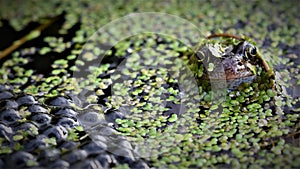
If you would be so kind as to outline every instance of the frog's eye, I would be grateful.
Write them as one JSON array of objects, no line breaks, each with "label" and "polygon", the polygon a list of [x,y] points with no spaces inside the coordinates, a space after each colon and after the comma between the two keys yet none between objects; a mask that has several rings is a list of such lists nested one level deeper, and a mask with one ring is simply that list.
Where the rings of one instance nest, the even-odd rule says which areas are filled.
[{"label": "frog's eye", "polygon": [[252,57],[256,56],[257,52],[257,51],[256,47],[251,46],[246,49],[247,50],[247,54],[251,55],[249,56]]},{"label": "frog's eye", "polygon": [[246,47],[245,54],[246,58],[252,61],[255,61],[256,59],[255,55],[256,56],[257,55],[257,51],[256,47],[252,46],[253,45],[249,45]]},{"label": "frog's eye", "polygon": [[255,56],[257,53],[256,47],[251,47],[250,52],[249,50],[250,55]]}]

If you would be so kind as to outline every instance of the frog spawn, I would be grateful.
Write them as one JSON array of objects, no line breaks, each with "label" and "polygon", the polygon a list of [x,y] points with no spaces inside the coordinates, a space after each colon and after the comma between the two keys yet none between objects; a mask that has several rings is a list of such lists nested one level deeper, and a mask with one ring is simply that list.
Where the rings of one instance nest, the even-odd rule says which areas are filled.
[{"label": "frog spawn", "polygon": [[[133,168],[148,168],[147,164],[134,156],[130,143],[124,139],[121,139],[112,134],[116,131],[108,126],[100,126],[93,132],[97,132],[92,140],[88,137],[82,137],[88,134],[84,131],[79,131],[75,128],[81,125],[78,120],[79,111],[75,110],[71,107],[72,101],[68,98],[60,96],[47,99],[43,104],[34,97],[30,95],[16,95],[5,88],[0,91],[0,103],[1,107],[0,114],[0,132],[1,146],[0,155],[1,159],[6,159],[0,161],[0,168],[25,168],[32,167],[61,168],[110,168],[117,165],[126,163]],[[82,140],[71,139],[69,134],[74,134],[74,130]]]}]

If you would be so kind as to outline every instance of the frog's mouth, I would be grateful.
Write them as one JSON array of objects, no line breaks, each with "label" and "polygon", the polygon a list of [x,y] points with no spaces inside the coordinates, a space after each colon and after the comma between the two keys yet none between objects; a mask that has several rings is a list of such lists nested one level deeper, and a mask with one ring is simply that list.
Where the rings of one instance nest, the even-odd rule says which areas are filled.
[{"label": "frog's mouth", "polygon": [[[223,71],[221,72],[215,70],[212,72],[208,72],[208,78],[210,82],[216,85],[218,84],[222,84],[224,85],[225,80],[227,85],[226,85],[227,88],[231,90],[236,88],[243,83],[252,83],[257,76],[256,75],[249,67],[254,66],[252,65],[248,65],[251,63],[244,63],[231,59],[224,59],[222,63],[222,67]],[[220,87],[224,87],[226,86],[220,86]]]},{"label": "frog's mouth", "polygon": [[221,59],[221,63],[218,63],[214,62],[215,67],[213,71],[209,72],[209,71],[206,72],[208,76],[209,79],[214,80],[232,80],[250,77],[255,77],[256,75],[256,66],[252,64],[248,61],[243,60],[241,55],[237,54],[233,54],[229,56],[225,56]]},{"label": "frog's mouth", "polygon": [[222,62],[226,77],[226,80],[232,80],[237,79],[244,78],[257,75],[256,74],[256,67],[250,63],[248,62],[244,62],[240,60],[236,59],[224,59]]},{"label": "frog's mouth", "polygon": [[264,59],[261,54],[255,46],[250,42],[243,38],[238,37],[227,34],[214,34],[206,38],[208,39],[217,38],[224,38],[219,41],[207,41],[212,43],[211,44],[204,41],[202,46],[199,49],[196,55],[191,59],[192,67],[198,64],[202,64],[197,71],[202,70],[203,73],[196,72],[196,76],[200,77],[198,82],[202,83],[208,80],[211,82],[215,82],[217,83],[225,80],[229,85],[227,86],[233,86],[233,89],[243,82],[248,83],[254,82],[252,81],[258,78],[257,77],[262,75],[262,73],[267,74],[263,78],[271,79],[271,83],[273,83],[274,76],[272,70]]}]

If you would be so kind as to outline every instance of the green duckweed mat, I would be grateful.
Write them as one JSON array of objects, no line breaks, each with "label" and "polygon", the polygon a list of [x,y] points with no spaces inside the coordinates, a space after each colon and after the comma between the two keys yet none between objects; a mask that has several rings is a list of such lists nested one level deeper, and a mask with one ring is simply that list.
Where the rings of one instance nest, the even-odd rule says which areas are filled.
[{"label": "green duckweed mat", "polygon": [[[300,134],[299,130],[300,94],[299,58],[300,52],[300,21],[299,6],[296,1],[214,1],[102,1],[57,1],[42,2],[31,0],[22,2],[1,0],[0,5],[0,31],[1,35],[0,48],[1,63],[0,78],[0,168],[254,168],[300,168]],[[213,91],[206,91],[194,83],[192,73],[186,68],[185,55],[192,49],[184,43],[198,44],[199,38],[218,33],[226,33],[238,36],[246,36],[251,38],[267,61],[273,66],[275,74],[275,85],[273,89],[265,88],[265,84],[255,83],[245,85],[235,90],[226,90],[221,97],[216,99]],[[189,27],[178,26],[176,20],[167,20],[164,24],[171,25],[168,31],[186,35],[178,40],[165,35],[146,32],[123,38],[124,34],[135,31],[111,22],[133,13],[156,12],[161,16],[177,16],[194,25],[202,36],[196,35]],[[155,19],[141,17],[137,20],[128,21],[146,28],[150,24],[154,24]],[[97,30],[100,36],[91,40]],[[109,29],[103,29],[99,32],[106,24]],[[103,56],[101,64],[98,56]]]}]

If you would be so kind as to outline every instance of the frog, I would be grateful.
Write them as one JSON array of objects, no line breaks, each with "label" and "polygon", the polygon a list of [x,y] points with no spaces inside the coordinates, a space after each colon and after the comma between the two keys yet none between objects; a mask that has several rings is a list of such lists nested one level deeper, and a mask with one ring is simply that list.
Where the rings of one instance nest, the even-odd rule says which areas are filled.
[{"label": "frog", "polygon": [[[191,56],[189,61],[192,72],[194,72],[198,85],[206,86],[210,83],[223,84],[219,82],[226,82],[228,90],[234,90],[243,84],[250,84],[254,82],[262,83],[264,80],[268,83],[267,87],[274,88],[274,72],[272,67],[263,57],[255,43],[245,37],[243,38],[225,34],[221,34],[217,35],[213,35],[209,36],[205,40],[198,44],[198,45],[193,56]],[[217,37],[222,39],[216,40],[210,40]]]}]

